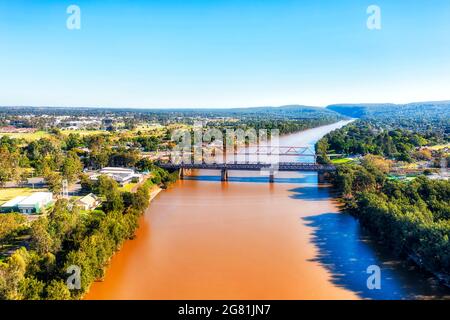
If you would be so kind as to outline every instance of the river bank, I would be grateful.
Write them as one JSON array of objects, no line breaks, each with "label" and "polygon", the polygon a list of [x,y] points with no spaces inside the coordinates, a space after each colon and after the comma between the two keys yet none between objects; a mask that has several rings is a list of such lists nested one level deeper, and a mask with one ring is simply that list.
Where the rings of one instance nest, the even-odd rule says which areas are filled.
[{"label": "river bank", "polygon": [[[254,172],[230,172],[229,182],[221,182],[217,172],[201,170],[185,180],[178,181],[154,199],[142,218],[134,240],[126,241],[120,251],[114,256],[102,282],[95,282],[85,299],[362,299],[403,299],[421,296],[430,298],[443,296],[429,280],[418,273],[409,271],[371,241],[352,216],[340,213],[339,206],[328,185],[317,183],[317,173],[277,173],[274,184],[267,183],[268,177]],[[340,123],[285,136],[280,139],[283,145],[312,145],[326,133],[346,124]],[[382,269],[382,290],[367,289],[367,266],[378,264]]]}]

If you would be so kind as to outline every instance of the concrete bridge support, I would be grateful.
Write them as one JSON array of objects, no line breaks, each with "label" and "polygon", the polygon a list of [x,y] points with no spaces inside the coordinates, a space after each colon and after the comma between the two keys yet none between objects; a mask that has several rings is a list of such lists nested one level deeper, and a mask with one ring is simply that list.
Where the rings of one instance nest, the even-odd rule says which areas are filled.
[{"label": "concrete bridge support", "polygon": [[318,183],[325,183],[329,182],[330,177],[330,173],[325,171],[318,171]]},{"label": "concrete bridge support", "polygon": [[321,171],[319,171],[318,174],[318,183],[324,183],[326,182],[325,179],[326,181],[325,177],[325,173]]},{"label": "concrete bridge support", "polygon": [[183,180],[184,178],[185,173],[183,168],[181,168],[179,169],[179,173],[178,175],[180,180]]},{"label": "concrete bridge support", "polygon": [[185,176],[190,175],[192,174],[192,170],[191,169],[181,168],[179,170],[179,179],[182,180],[183,180]]},{"label": "concrete bridge support", "polygon": [[272,170],[270,170],[269,177],[269,183],[274,183],[274,171]]},{"label": "concrete bridge support", "polygon": [[221,181],[228,181],[228,170],[226,169],[221,169]]}]

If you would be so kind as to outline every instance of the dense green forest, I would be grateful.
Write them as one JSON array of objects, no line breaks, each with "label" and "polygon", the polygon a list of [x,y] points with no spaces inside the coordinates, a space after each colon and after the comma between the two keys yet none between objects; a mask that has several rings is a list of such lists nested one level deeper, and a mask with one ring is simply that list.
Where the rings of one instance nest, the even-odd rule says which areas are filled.
[{"label": "dense green forest", "polygon": [[[332,176],[332,183],[339,193],[344,205],[343,209],[358,218],[362,226],[368,230],[394,252],[401,256],[409,258],[422,267],[432,272],[446,284],[450,286],[450,182],[446,180],[430,180],[422,174],[410,180],[399,180],[390,178],[388,174],[394,161],[412,162],[426,159],[431,166],[435,162],[441,165],[441,160],[449,157],[444,151],[431,151],[419,147],[449,143],[448,120],[431,113],[419,122],[426,125],[417,127],[418,122],[410,121],[403,124],[402,112],[393,111],[386,117],[369,110],[370,116],[362,115],[362,118],[328,134],[315,144],[319,162],[329,163],[328,153],[340,153],[348,155],[361,155],[354,162],[338,165],[337,170]],[[439,106],[436,110],[443,111]],[[372,107],[379,111],[379,107]],[[393,107],[386,107],[389,111]]]},{"label": "dense green forest", "polygon": [[443,180],[430,180],[422,176],[410,182],[391,180],[386,177],[383,161],[372,157],[367,159],[360,165],[340,165],[333,177],[333,183],[341,195],[345,205],[345,209],[359,219],[362,226],[370,230],[372,234],[395,252],[400,255],[414,259],[416,263],[434,273],[449,285],[450,283],[450,206],[448,201],[450,197],[450,182]]},{"label": "dense green forest", "polygon": [[405,104],[339,104],[327,106],[327,109],[340,113],[353,118],[375,118],[380,120],[393,121],[397,121],[403,119],[428,120],[433,119],[438,119],[449,120],[450,116],[450,101],[440,101],[438,102],[421,102]]},{"label": "dense green forest", "polygon": [[355,104],[333,105],[328,106],[327,109],[334,111],[349,117],[370,120],[374,123],[381,125],[388,130],[393,130],[400,128],[413,131],[418,133],[427,134],[433,132],[448,138],[450,134],[450,101],[441,101],[439,102],[422,102],[399,105],[391,104]]},{"label": "dense green forest", "polygon": [[330,161],[325,154],[334,153],[352,155],[359,155],[374,154],[401,161],[411,162],[415,158],[417,159],[425,155],[416,152],[415,148],[428,145],[444,144],[450,142],[450,136],[438,130],[432,130],[424,132],[417,132],[400,127],[395,129],[387,129],[385,125],[373,120],[358,120],[338,130],[332,131],[319,141],[316,148],[320,161],[325,163]]}]

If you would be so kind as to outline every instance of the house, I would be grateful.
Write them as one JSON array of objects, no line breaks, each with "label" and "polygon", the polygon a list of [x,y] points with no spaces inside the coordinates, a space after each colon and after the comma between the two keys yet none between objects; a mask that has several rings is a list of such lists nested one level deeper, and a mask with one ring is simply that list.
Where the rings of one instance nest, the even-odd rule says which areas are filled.
[{"label": "house", "polygon": [[50,192],[37,192],[27,196],[19,196],[7,202],[0,207],[0,211],[4,213],[11,212],[18,212],[22,213],[27,214],[41,213],[43,209],[47,206],[52,203],[53,199],[53,194]]},{"label": "house", "polygon": [[76,201],[76,205],[82,209],[88,211],[88,210],[92,210],[99,206],[101,202],[101,200],[95,195],[91,193],[81,198]]},{"label": "house", "polygon": [[106,167],[100,170],[99,174],[95,174],[90,176],[90,180],[97,181],[100,175],[105,175],[110,177],[120,184],[122,186],[131,182],[141,182],[143,178],[143,175],[135,172],[133,169],[118,167]]}]

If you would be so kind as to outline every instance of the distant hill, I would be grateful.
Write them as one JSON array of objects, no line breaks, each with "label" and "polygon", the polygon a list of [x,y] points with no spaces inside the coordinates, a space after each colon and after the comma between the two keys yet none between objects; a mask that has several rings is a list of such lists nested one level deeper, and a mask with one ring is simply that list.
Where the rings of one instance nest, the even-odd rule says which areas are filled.
[{"label": "distant hill", "polygon": [[334,111],[346,116],[350,117],[367,119],[390,120],[394,119],[399,120],[439,120],[444,122],[450,118],[450,101],[438,101],[436,102],[418,102],[406,104],[338,104],[328,106],[326,109]]}]

